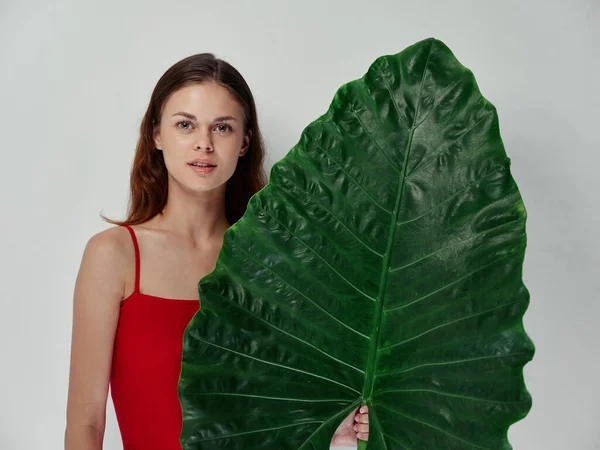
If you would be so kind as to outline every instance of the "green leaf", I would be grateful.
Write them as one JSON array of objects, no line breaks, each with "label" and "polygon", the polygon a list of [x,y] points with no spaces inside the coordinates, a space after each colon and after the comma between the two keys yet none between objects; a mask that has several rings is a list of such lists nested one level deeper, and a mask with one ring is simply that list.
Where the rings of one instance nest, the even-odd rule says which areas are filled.
[{"label": "green leaf", "polygon": [[496,109],[480,93],[473,76],[440,40],[426,39],[397,54],[378,57],[363,77],[340,87],[327,112],[304,129],[299,142],[271,171],[269,185],[252,197],[244,217],[227,230],[215,270],[198,283],[202,306],[185,331],[179,393],[183,412],[182,449],[327,450],[336,427],[361,403],[369,404],[369,449],[512,449],[506,437],[509,426],[527,415],[532,400],[524,384],[522,367],[534,356],[534,345],[524,331],[522,321],[530,296],[522,281],[522,266],[526,245],[526,212],[501,140]]}]

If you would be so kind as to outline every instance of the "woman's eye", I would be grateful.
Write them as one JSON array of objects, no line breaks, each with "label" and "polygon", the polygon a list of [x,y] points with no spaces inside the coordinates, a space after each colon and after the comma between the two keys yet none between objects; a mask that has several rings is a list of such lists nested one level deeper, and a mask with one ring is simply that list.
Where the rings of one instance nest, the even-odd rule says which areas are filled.
[{"label": "woman's eye", "polygon": [[[193,125],[188,121],[179,121],[181,122],[177,122],[177,126],[182,129],[185,130],[191,129],[191,125]],[[183,127],[180,125],[184,125],[184,124],[188,126]]]},{"label": "woman's eye", "polygon": [[222,132],[226,132],[231,130],[232,129],[231,126],[230,126],[226,124],[221,124],[217,126],[218,131]]}]

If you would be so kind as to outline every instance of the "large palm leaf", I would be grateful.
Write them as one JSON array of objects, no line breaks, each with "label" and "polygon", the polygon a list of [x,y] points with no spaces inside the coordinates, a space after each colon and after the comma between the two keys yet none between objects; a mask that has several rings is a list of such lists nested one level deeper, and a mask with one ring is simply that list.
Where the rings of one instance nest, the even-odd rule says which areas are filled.
[{"label": "large palm leaf", "polygon": [[532,401],[523,381],[522,368],[533,357],[534,346],[522,328],[522,318],[530,298],[522,281],[526,212],[501,141],[496,110],[480,93],[471,72],[459,63],[443,42],[428,38],[395,55],[379,57],[362,78],[341,86],[326,113],[304,129],[299,142],[271,171],[269,184],[251,199],[245,216],[227,231],[215,270],[198,283],[202,307],[186,329],[179,392],[183,410],[182,448],[187,449],[327,450],[333,433],[343,419],[361,403],[369,404],[370,430],[368,449],[510,449],[506,429],[528,413]]}]

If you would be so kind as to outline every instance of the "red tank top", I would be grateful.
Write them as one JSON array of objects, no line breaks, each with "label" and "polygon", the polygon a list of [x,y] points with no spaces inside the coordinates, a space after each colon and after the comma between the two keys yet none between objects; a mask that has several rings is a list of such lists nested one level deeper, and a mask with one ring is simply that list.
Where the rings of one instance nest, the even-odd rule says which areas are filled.
[{"label": "red tank top", "polygon": [[182,415],[178,395],[178,384],[181,367],[182,342],[185,329],[200,306],[199,300],[189,300],[171,299],[144,294],[139,291],[140,267],[139,247],[133,228],[125,226],[130,232],[135,251],[135,291],[121,302],[120,313],[115,339],[110,381],[111,395],[125,450],[181,450],[179,441],[182,425]]}]

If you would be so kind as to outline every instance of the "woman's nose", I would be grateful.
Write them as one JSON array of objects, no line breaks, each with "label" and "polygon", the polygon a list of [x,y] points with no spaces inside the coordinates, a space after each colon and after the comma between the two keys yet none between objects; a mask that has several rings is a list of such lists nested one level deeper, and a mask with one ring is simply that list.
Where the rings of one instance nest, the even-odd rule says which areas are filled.
[{"label": "woman's nose", "polygon": [[207,151],[212,151],[213,149],[211,144],[207,144],[197,143],[195,147],[196,150],[202,150],[203,148]]},{"label": "woman's nose", "polygon": [[199,150],[204,149],[207,151],[211,151],[213,148],[212,143],[208,135],[201,133],[200,134],[197,140],[195,145],[195,149]]}]

